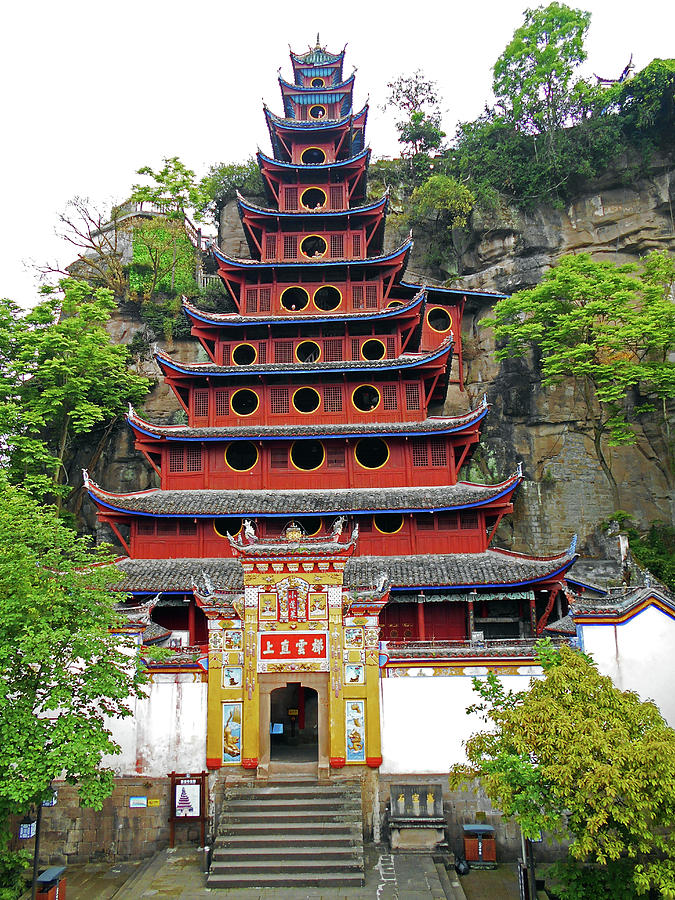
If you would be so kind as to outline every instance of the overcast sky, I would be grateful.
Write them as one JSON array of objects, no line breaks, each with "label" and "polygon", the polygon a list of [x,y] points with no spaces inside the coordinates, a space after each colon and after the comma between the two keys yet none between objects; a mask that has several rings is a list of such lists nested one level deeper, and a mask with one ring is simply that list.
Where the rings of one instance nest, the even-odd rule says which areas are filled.
[{"label": "overcast sky", "polygon": [[[140,165],[160,166],[163,157],[177,155],[200,175],[214,162],[243,160],[259,146],[270,149],[260,105],[263,97],[274,111],[281,112],[277,68],[289,79],[288,44],[301,53],[320,36],[330,51],[348,44],[345,73],[357,67],[356,106],[370,97],[368,137],[375,156],[398,154],[392,113],[380,111],[388,79],[420,69],[437,82],[444,100],[445,130],[452,135],[457,121],[475,118],[490,99],[491,67],[521,22],[527,0],[364,2],[257,2],[146,0],[116,0],[107,4],[90,0],[36,0],[5,5],[0,26],[1,142],[4,206],[0,220],[0,293],[28,307],[35,300],[36,278],[29,264],[70,260],[69,246],[55,236],[57,217],[73,196],[89,197],[100,209],[126,197]],[[654,58],[674,55],[675,7],[671,0],[579,0],[579,6],[592,12],[586,71],[616,78],[632,54],[638,71]]]}]

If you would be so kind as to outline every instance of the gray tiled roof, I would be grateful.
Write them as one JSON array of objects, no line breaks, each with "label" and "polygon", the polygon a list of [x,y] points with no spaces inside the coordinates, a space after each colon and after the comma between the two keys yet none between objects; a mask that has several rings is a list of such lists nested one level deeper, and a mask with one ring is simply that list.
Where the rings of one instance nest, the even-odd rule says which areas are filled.
[{"label": "gray tiled roof", "polygon": [[484,505],[515,487],[520,479],[515,476],[500,485],[489,486],[460,482],[454,486],[317,490],[163,490],[159,489],[127,494],[108,493],[89,481],[88,489],[91,497],[117,510],[161,516],[200,516],[248,516],[358,513],[372,511],[405,511],[445,509]]},{"label": "gray tiled roof", "polygon": [[479,420],[487,407],[482,406],[462,416],[444,418],[438,417],[430,418],[420,421],[324,424],[314,423],[303,425],[245,425],[225,427],[212,427],[194,428],[187,426],[175,426],[150,423],[133,414],[128,419],[131,425],[138,424],[142,429],[160,437],[209,440],[216,438],[228,439],[245,437],[251,439],[288,437],[293,438],[318,435],[323,436],[333,435],[338,436],[358,434],[380,434],[387,435],[427,433],[443,433],[460,429]]},{"label": "gray tiled roof", "polygon": [[617,588],[610,590],[609,596],[598,598],[592,598],[583,596],[574,602],[570,611],[572,616],[581,615],[613,615],[620,616],[630,611],[646,601],[653,599],[660,601],[675,611],[675,596],[663,585],[658,583],[653,586],[647,585],[625,588]]},{"label": "gray tiled roof", "polygon": [[385,358],[378,360],[342,360],[334,362],[298,363],[254,363],[246,366],[236,365],[225,366],[209,362],[194,363],[174,361],[168,354],[157,351],[155,357],[161,366],[162,360],[183,372],[194,374],[218,374],[245,375],[252,372],[257,374],[302,372],[307,373],[327,371],[332,372],[347,370],[360,371],[378,369],[410,369],[441,357],[452,349],[453,343],[451,336],[432,351],[418,354],[404,354],[395,358]]},{"label": "gray tiled roof", "polygon": [[230,312],[214,312],[201,309],[183,297],[182,304],[188,315],[193,314],[214,323],[223,324],[257,324],[264,323],[285,324],[295,326],[301,323],[329,320],[342,322],[354,319],[391,319],[419,304],[425,291],[425,287],[417,286],[417,291],[410,299],[403,301],[401,306],[372,310],[358,310],[350,311],[346,314],[341,310],[334,313],[317,311],[307,314],[301,312],[290,315],[276,315],[270,314],[246,315]]},{"label": "gray tiled roof", "polygon": [[[489,550],[483,553],[376,557],[352,557],[347,562],[345,570],[345,586],[349,589],[373,589],[383,573],[388,576],[393,587],[457,587],[489,585],[510,586],[543,580],[553,573],[571,564],[574,557],[567,553],[547,558],[532,558],[495,550]],[[225,592],[243,591],[243,571],[240,562],[232,558],[178,559],[152,560],[127,558],[118,561],[118,567],[127,577],[114,585],[115,590],[143,592],[183,591],[190,592],[195,578],[199,586],[202,582],[202,571],[206,574],[217,590]]]}]

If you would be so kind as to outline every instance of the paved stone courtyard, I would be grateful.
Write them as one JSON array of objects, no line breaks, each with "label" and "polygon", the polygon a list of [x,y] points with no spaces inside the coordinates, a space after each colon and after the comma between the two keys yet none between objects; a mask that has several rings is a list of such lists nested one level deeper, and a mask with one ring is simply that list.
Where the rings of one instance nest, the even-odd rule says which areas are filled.
[{"label": "paved stone courtyard", "polygon": [[221,897],[233,900],[352,900],[473,900],[519,900],[515,867],[507,865],[488,871],[473,870],[460,881],[452,870],[447,873],[426,854],[390,854],[387,846],[370,844],[365,847],[365,885],[358,889],[283,889],[275,888],[261,889],[211,890],[206,887],[203,853],[191,845],[163,851],[148,861],[113,863],[93,863],[70,866],[67,871],[67,900],[185,900],[203,900]]}]

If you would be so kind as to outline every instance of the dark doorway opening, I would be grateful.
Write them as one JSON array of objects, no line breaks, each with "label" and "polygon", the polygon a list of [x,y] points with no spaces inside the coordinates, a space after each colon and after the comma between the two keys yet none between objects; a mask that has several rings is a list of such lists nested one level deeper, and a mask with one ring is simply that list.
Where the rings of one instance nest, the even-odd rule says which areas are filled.
[{"label": "dark doorway opening", "polygon": [[270,761],[290,763],[302,763],[318,761],[318,695],[316,690],[304,686],[297,682],[289,682],[286,686],[273,690],[270,695]]}]

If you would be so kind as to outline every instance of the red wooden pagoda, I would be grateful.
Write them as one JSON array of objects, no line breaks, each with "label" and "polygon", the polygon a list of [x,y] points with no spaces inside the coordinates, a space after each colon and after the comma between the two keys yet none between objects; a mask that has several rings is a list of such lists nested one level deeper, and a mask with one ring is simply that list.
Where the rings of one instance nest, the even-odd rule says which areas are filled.
[{"label": "red wooden pagoda", "polygon": [[213,314],[185,301],[184,310],[209,361],[186,363],[158,351],[156,361],[187,417],[188,425],[151,424],[131,410],[128,419],[138,447],[158,475],[159,488],[130,494],[110,493],[88,480],[88,492],[128,555],[119,563],[127,578],[119,587],[141,597],[160,593],[152,618],[165,627],[188,630],[191,645],[206,640],[206,620],[193,595],[193,579],[203,574],[222,591],[241,589],[240,563],[233,557],[230,540],[251,519],[261,540],[273,540],[294,521],[313,539],[331,534],[336,517],[345,515],[347,533],[358,525],[358,547],[344,569],[346,590],[371,590],[381,572],[388,573],[391,596],[379,618],[383,640],[471,640],[479,630],[484,639],[530,637],[543,630],[564,574],[575,558],[573,549],[546,559],[489,548],[522,477],[521,470],[490,486],[462,481],[459,475],[477,445],[487,402],[459,417],[441,415],[454,353],[460,356],[461,314],[471,292],[410,284],[403,278],[412,239],[393,250],[383,249],[388,197],[370,201],[365,193],[370,152],[365,143],[367,108],[353,112],[354,77],[342,78],[343,55],[318,46],[303,55],[291,54],[294,81],[280,80],[284,116],[264,110],[272,146],[272,155],[257,154],[267,197],[263,206],[239,196],[238,204],[251,258],[231,258],[214,246],[213,257],[237,312]]}]

